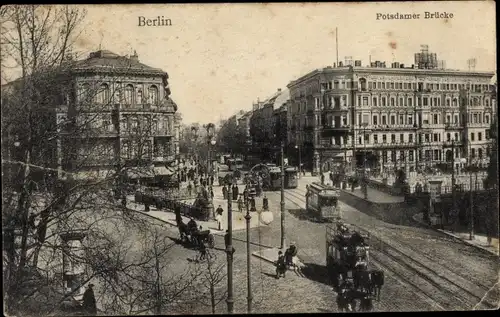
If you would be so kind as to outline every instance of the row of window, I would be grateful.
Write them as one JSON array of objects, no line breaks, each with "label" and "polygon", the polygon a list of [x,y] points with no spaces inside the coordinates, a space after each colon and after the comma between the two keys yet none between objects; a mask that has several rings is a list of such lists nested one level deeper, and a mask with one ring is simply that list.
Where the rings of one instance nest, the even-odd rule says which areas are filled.
[{"label": "row of window", "polygon": [[485,84],[471,84],[443,83],[417,82],[419,83],[411,82],[393,82],[371,81],[367,82],[364,78],[360,78],[360,84],[361,90],[366,90],[366,88],[376,90],[374,89],[387,90],[416,90],[421,91],[425,90],[444,91],[459,91],[464,89],[469,90],[473,92],[486,92],[491,91],[489,85]]},{"label": "row of window", "polygon": [[100,104],[106,104],[112,102],[117,102],[130,105],[147,103],[148,104],[157,104],[159,99],[159,88],[155,85],[149,86],[145,95],[141,88],[136,88],[131,84],[126,85],[123,89],[116,89],[112,92],[109,85],[104,83],[100,85],[96,92],[93,92],[90,85],[85,83],[80,86],[80,90],[78,94],[78,101],[85,102],[94,101]]},{"label": "row of window", "polygon": [[123,141],[121,151],[123,157],[128,158],[143,158],[155,156],[154,157],[170,156],[175,154],[175,147],[173,143],[159,143],[155,142],[152,147],[151,141],[147,140],[139,143],[132,141]]}]

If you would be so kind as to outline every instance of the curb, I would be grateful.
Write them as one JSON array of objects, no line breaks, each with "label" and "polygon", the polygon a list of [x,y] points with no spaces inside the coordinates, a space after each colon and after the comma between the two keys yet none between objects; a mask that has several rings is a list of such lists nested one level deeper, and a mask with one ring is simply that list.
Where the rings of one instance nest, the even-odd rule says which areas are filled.
[{"label": "curb", "polygon": [[416,214],[411,217],[414,221],[429,228],[442,233],[455,239],[456,240],[458,240],[463,243],[477,248],[487,252],[496,256],[500,255],[499,254],[493,251],[486,248],[473,243],[469,241],[465,240],[460,237],[459,237],[454,234],[441,229],[437,229],[426,223],[420,220],[416,219],[416,217],[419,213]]}]

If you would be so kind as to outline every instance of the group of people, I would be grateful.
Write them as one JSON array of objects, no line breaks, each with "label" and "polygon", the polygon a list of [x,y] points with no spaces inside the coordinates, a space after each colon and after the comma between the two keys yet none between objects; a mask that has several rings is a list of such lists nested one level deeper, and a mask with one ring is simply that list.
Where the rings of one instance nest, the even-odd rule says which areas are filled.
[{"label": "group of people", "polygon": [[[235,184],[234,183],[231,187],[231,190],[232,200],[238,200],[239,193],[239,189],[237,185]],[[222,191],[224,200],[227,200],[229,197],[229,192],[228,185],[227,187],[225,183],[222,188]]]},{"label": "group of people", "polygon": [[285,252],[285,254],[281,251],[278,252],[278,258],[276,268],[276,278],[278,279],[281,277],[285,277],[285,274],[287,270],[291,267],[296,268],[296,266],[293,262],[293,258],[298,255],[297,254],[297,248],[295,244],[295,242],[291,242],[290,246]]}]

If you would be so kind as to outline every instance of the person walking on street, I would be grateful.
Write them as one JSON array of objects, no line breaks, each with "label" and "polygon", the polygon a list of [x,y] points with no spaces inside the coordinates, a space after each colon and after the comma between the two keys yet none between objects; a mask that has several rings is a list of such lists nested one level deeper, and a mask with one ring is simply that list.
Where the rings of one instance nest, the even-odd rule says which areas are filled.
[{"label": "person walking on street", "polygon": [[189,196],[193,195],[192,194],[192,186],[191,182],[189,182],[187,187]]},{"label": "person walking on street", "polygon": [[233,200],[237,200],[238,199],[239,189],[236,183],[233,188]]},{"label": "person walking on street", "polygon": [[89,284],[88,288],[85,291],[83,295],[83,303],[82,305],[84,310],[86,314],[94,316],[97,314],[96,300],[95,297],[93,290],[93,284]]},{"label": "person walking on street", "polygon": [[218,224],[218,230],[221,230],[221,225],[223,210],[220,204],[216,210],[216,215],[215,217]]},{"label": "person walking on street", "polygon": [[213,201],[214,198],[214,194],[213,189],[214,188],[210,187],[210,196]]},{"label": "person walking on street", "polygon": [[263,200],[263,210],[267,211],[269,210],[269,206],[268,199],[266,196],[267,195],[264,195]]},{"label": "person walking on street", "polygon": [[222,188],[223,198],[225,200],[227,199],[228,191],[228,190],[225,184],[224,185]]},{"label": "person walking on street", "polygon": [[241,195],[238,199],[238,208],[239,212],[243,212],[243,201],[241,197]]},{"label": "person walking on street", "polygon": [[214,177],[212,174],[210,177],[210,183],[213,187],[214,181]]},{"label": "person walking on street", "polygon": [[324,174],[322,172],[321,174],[321,184],[324,184],[325,178]]}]

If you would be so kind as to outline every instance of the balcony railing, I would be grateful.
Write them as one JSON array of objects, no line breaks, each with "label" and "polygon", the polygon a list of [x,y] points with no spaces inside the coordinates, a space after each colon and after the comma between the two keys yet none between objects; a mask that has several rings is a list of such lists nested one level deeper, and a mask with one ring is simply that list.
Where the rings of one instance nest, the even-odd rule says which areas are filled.
[{"label": "balcony railing", "polygon": [[338,126],[330,124],[326,124],[324,125],[323,126],[323,130],[333,130],[346,131],[350,130],[350,126],[346,125],[342,125]]},{"label": "balcony railing", "polygon": [[366,128],[369,129],[379,131],[384,131],[403,130],[410,130],[417,129],[416,125],[409,124],[401,125],[389,125],[385,124],[387,125],[371,125]]},{"label": "balcony railing", "polygon": [[[393,143],[367,143],[366,145],[367,147],[384,148],[413,148],[417,146],[415,143],[411,142],[395,142]],[[357,147],[362,147],[365,145],[361,144],[357,144]]]},{"label": "balcony railing", "polygon": [[457,123],[446,123],[445,125],[445,129],[458,129],[462,127]]}]

